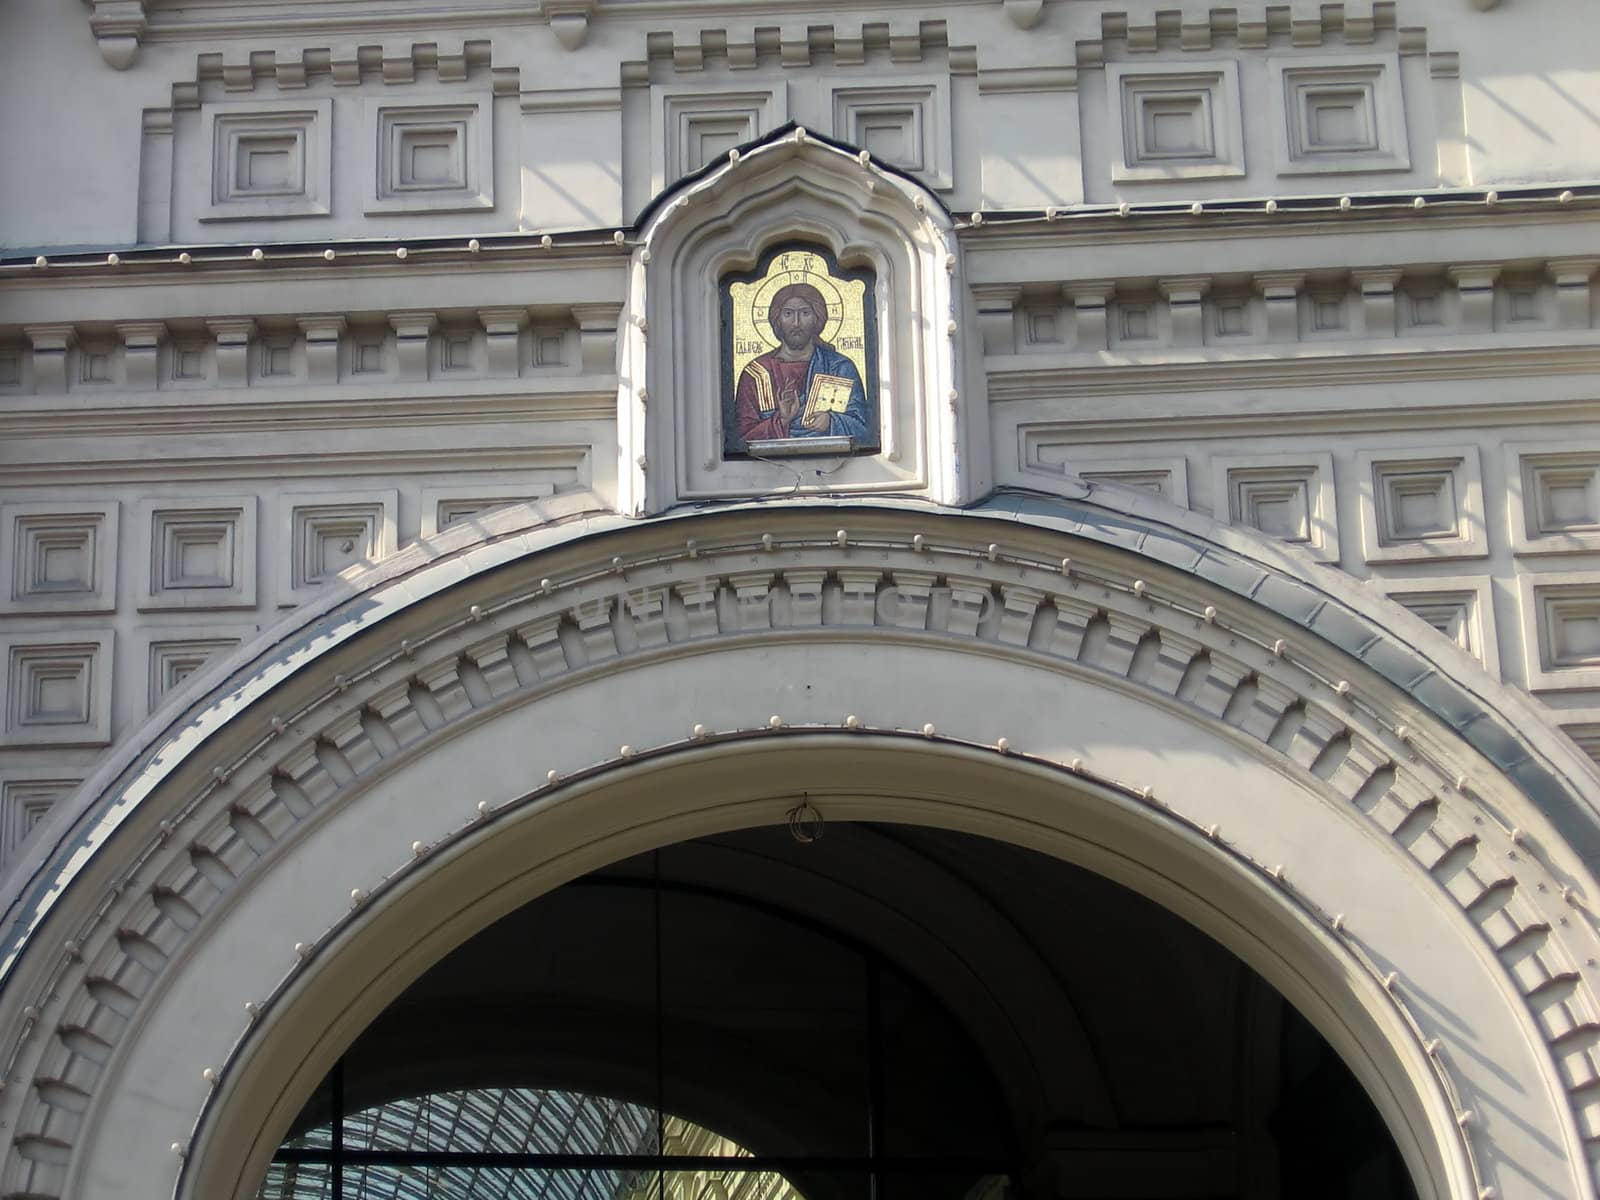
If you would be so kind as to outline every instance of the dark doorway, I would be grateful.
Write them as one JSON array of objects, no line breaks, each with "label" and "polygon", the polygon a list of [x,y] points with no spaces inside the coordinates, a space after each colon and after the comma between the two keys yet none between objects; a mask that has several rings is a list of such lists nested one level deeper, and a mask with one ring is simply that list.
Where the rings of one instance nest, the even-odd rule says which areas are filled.
[{"label": "dark doorway", "polygon": [[1041,854],[969,835],[900,825],[834,824],[810,843],[771,827],[678,844],[589,874],[510,915],[441,960],[355,1042],[298,1119],[258,1194],[265,1200],[1089,1200],[1409,1200],[1414,1194],[1394,1144],[1361,1087],[1317,1032],[1235,956],[1169,912],[1121,886]]}]

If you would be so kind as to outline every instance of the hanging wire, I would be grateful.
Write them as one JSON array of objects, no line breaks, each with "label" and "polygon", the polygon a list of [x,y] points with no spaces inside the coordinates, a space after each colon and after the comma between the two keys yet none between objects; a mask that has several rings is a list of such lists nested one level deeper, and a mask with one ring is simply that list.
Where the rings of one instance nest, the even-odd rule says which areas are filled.
[{"label": "hanging wire", "polygon": [[[664,1052],[665,1036],[663,926],[663,893],[661,877],[661,850],[657,848],[652,852],[654,948],[654,992],[656,1071],[656,1153],[664,1156],[666,1152],[665,1129],[665,1063]],[[659,1200],[666,1200],[664,1161],[658,1160],[657,1171],[657,1192]]]}]

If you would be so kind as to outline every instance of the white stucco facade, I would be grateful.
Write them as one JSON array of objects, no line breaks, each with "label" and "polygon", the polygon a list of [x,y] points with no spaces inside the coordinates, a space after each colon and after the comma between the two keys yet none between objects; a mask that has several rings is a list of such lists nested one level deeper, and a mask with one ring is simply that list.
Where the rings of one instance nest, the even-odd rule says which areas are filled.
[{"label": "white stucco facade", "polygon": [[[1130,886],[1224,944],[1314,1024],[1375,1103],[1422,1198],[1592,1196],[1600,1163],[1600,356],[1600,73],[1589,60],[1600,20],[1576,0],[1173,9],[1072,0],[829,6],[552,0],[532,5],[17,0],[0,23],[0,836],[0,1197],[248,1197],[314,1086],[360,1030],[447,951],[552,887],[651,847],[782,820],[802,792],[831,820],[904,822],[1012,841]],[[827,454],[736,449],[727,287],[796,245],[870,281],[869,439]]]}]

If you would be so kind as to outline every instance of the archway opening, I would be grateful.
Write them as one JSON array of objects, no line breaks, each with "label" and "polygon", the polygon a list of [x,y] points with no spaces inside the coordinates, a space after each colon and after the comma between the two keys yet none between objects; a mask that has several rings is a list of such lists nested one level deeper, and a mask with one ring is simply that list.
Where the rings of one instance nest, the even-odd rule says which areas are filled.
[{"label": "archway opening", "polygon": [[1412,1200],[1416,1192],[1372,1102],[1326,1041],[1279,994],[1232,953],[1159,905],[1094,873],[1007,842],[917,825],[838,822],[815,828],[760,827],[686,841],[615,863],[545,894],[463,943],[415,982],[355,1040],[296,1120],[258,1192],[259,1200],[851,1200],[1049,1198]]}]

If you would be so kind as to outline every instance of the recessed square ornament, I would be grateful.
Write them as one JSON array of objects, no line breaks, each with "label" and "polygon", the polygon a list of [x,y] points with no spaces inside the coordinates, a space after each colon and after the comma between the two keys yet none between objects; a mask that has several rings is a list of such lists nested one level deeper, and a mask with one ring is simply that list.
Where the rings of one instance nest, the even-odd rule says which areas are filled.
[{"label": "recessed square ornament", "polygon": [[1407,609],[1479,660],[1497,678],[1500,673],[1499,651],[1490,581],[1487,576],[1454,576],[1431,575],[1406,579],[1378,578],[1374,585],[1402,607]]},{"label": "recessed square ornament", "polygon": [[0,781],[0,866],[10,864],[31,833],[48,815],[54,804],[76,788],[82,779],[63,775],[57,768],[19,768],[8,771]]},{"label": "recessed square ornament", "polygon": [[1243,137],[1236,64],[1231,62],[1208,63],[1136,64],[1113,63],[1106,66],[1113,145],[1110,167],[1113,182],[1126,182],[1227,177],[1244,175]]},{"label": "recessed square ornament", "polygon": [[1279,175],[1407,170],[1411,167],[1397,55],[1296,57],[1269,61],[1269,70],[1277,86],[1272,112],[1277,133],[1277,168]]},{"label": "recessed square ornament", "polygon": [[396,550],[397,490],[388,489],[365,492],[314,494],[289,493],[278,499],[277,533],[289,551],[289,561],[279,581],[279,604],[300,604],[347,569],[379,561]]},{"label": "recessed square ornament", "polygon": [[75,505],[52,502],[26,502],[0,505],[0,612],[114,611],[116,604],[116,549],[119,506],[114,501]]},{"label": "recessed square ornament", "polygon": [[1417,457],[1403,458],[1390,451],[1363,451],[1356,456],[1363,531],[1363,554],[1368,562],[1451,559],[1482,557],[1488,553],[1478,448],[1465,445],[1433,449]]},{"label": "recessed square ornament", "polygon": [[155,712],[167,694],[182,686],[190,677],[202,671],[212,659],[227,653],[240,644],[241,635],[224,636],[191,636],[171,639],[153,638],[149,644],[147,703],[149,712]]},{"label": "recessed square ornament", "polygon": [[1299,455],[1221,455],[1212,459],[1213,493],[1216,515],[1234,524],[1252,527],[1274,538],[1300,547],[1321,561],[1338,562],[1339,549],[1332,460],[1329,454],[1313,452]]},{"label": "recessed square ornament", "polygon": [[299,102],[243,102],[204,105],[202,111],[211,150],[211,186],[207,204],[199,214],[202,221],[327,215],[331,196],[331,137],[332,101],[324,99]]},{"label": "recessed square ornament", "polygon": [[1505,447],[1506,474],[1512,550],[1517,555],[1592,553],[1600,549],[1600,443],[1587,439],[1569,439],[1563,442],[1512,444]]},{"label": "recessed square ornament", "polygon": [[917,175],[931,187],[945,191],[953,186],[951,115],[948,76],[899,79],[892,85],[838,87],[833,90],[833,131],[836,138],[869,151],[873,158]]},{"label": "recessed square ornament", "polygon": [[0,745],[105,745],[111,741],[110,685],[113,633],[85,630],[81,635],[43,634],[0,635],[0,657],[5,661],[6,679],[4,718],[0,731]]},{"label": "recessed square ornament", "polygon": [[179,608],[249,608],[256,603],[256,501],[254,496],[151,499],[139,502],[137,527],[142,543],[140,556],[148,565],[139,572],[137,605],[142,609]]},{"label": "recessed square ornament", "polygon": [[1516,579],[1522,622],[1527,686],[1531,691],[1600,688],[1600,572],[1587,571],[1522,573]]},{"label": "recessed square ornament", "polygon": [[653,192],[726,156],[728,150],[762,136],[787,121],[787,85],[780,83],[773,87],[748,87],[741,85],[657,85],[651,89],[652,118],[651,185]]},{"label": "recessed square ornament", "polygon": [[366,109],[367,140],[373,157],[371,172],[374,183],[365,205],[366,213],[457,211],[493,207],[492,105],[489,96],[453,96],[427,103],[369,100]]},{"label": "recessed square ornament", "polygon": [[475,520],[480,515],[505,506],[546,498],[556,493],[556,483],[543,480],[523,480],[516,482],[494,482],[486,481],[438,487],[424,487],[421,491],[421,537],[431,538],[456,525]]},{"label": "recessed square ornament", "polygon": [[726,458],[762,458],[820,455],[842,456],[877,453],[880,445],[875,277],[869,269],[841,269],[830,253],[801,243],[769,249],[753,271],[729,273],[721,279],[722,339],[723,450]]}]

